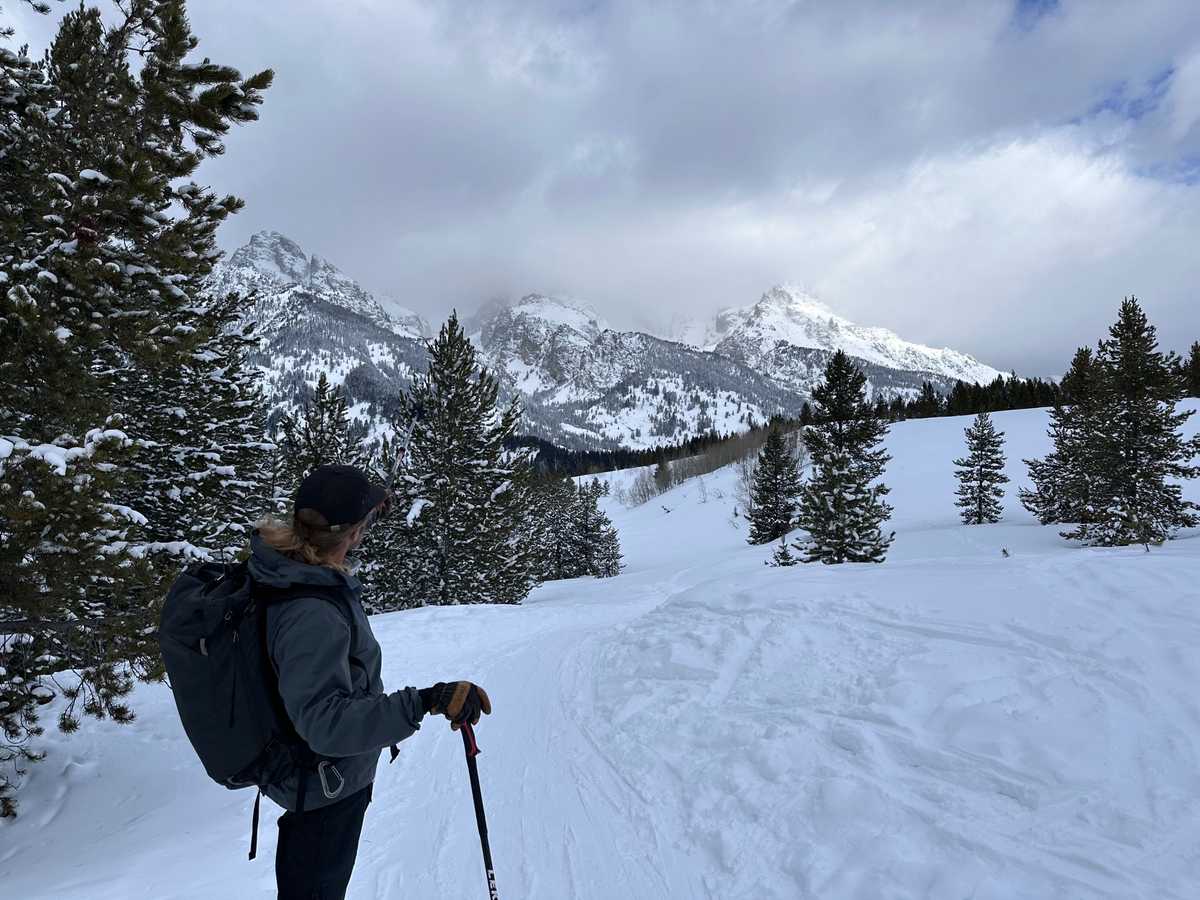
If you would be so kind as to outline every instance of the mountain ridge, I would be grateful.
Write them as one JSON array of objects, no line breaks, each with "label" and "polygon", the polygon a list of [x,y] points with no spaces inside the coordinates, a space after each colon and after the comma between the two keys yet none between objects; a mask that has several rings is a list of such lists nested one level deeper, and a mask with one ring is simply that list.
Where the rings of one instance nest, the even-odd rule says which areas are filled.
[{"label": "mountain ridge", "polygon": [[[753,305],[723,308],[709,320],[692,320],[677,326],[682,336],[690,338],[703,334],[703,347],[741,360],[757,368],[767,365],[779,342],[803,349],[834,351],[841,349],[854,358],[899,371],[923,372],[949,379],[988,383],[1003,373],[962,352],[947,348],[936,348],[904,339],[891,330],[878,326],[862,326],[838,314],[826,303],[800,287],[781,283],[771,288]],[[777,372],[777,377],[787,377],[786,372]]]},{"label": "mountain ridge", "polygon": [[[570,448],[642,448],[681,442],[702,433],[742,431],[777,414],[796,414],[818,382],[834,349],[849,349],[866,374],[873,397],[914,396],[926,380],[947,391],[959,373],[985,375],[996,372],[965,354],[911,343],[884,329],[857,326],[798,289],[776,286],[754,304],[718,312],[705,334],[706,346],[611,327],[592,306],[576,298],[530,293],[514,299],[492,299],[461,320],[485,367],[498,376],[503,399],[519,398],[525,410],[525,432]],[[404,391],[424,366],[428,324],[413,312],[408,320],[391,315],[380,300],[322,257],[307,253],[280,232],[262,231],[220,263],[209,280],[212,292],[235,290],[255,296],[252,314],[259,326],[259,347],[251,358],[264,374],[264,391],[276,415],[297,410],[309,396],[321,371],[345,390],[356,427],[368,439],[384,433]],[[898,360],[912,368],[888,366]]]}]

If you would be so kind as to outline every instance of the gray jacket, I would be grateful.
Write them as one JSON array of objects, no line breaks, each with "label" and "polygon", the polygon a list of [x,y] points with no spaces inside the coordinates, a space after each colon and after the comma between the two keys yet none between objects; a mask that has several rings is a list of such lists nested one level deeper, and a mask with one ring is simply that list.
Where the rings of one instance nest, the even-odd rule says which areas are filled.
[{"label": "gray jacket", "polygon": [[[355,599],[349,605],[355,624],[352,629],[346,612],[324,598],[299,596],[267,607],[267,640],[270,657],[279,677],[279,686],[286,711],[296,730],[315,753],[330,760],[317,774],[309,777],[305,795],[305,809],[319,808],[347,797],[373,783],[380,750],[408,737],[418,729],[423,713],[418,691],[411,687],[385,694],[381,678],[381,650],[359,600],[361,585],[356,578],[327,567],[307,565],[284,556],[265,543],[256,531],[251,538],[250,572],[257,581],[279,588],[305,584],[346,587]],[[269,797],[287,810],[297,809],[299,778],[294,776],[264,791]]]}]

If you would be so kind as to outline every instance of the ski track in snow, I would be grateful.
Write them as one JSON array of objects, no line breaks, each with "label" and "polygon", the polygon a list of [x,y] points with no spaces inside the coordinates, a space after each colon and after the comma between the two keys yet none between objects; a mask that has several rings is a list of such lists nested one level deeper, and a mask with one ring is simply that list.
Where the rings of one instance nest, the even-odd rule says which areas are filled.
[{"label": "ski track in snow", "polygon": [[[1012,496],[1023,479],[1019,459],[1042,451],[1044,413],[997,414],[1009,435],[1010,491],[1004,524],[973,528],[955,525],[951,466],[966,419],[898,425],[890,439],[898,540],[883,566],[766,568],[771,547],[750,548],[731,520],[731,473],[707,475],[707,503],[691,483],[676,488],[669,502],[609,511],[620,529],[628,568],[618,579],[545,584],[521,607],[427,609],[375,617],[389,687],[465,676],[488,686],[496,710],[478,726],[481,775],[500,895],[507,898],[789,898],[1154,898],[1194,900],[1200,887],[1200,533],[1158,549],[1083,550],[1032,524]],[[244,861],[252,794],[225,792],[208,782],[187,745],[164,686],[141,686],[134,697],[139,723],[126,728],[90,721],[71,739],[47,730],[48,760],[32,767],[21,795],[23,816],[0,826],[0,878],[13,898],[273,897],[274,815],[264,816],[258,862]],[[461,738],[431,719],[378,774],[350,898],[465,898],[486,896]]]}]

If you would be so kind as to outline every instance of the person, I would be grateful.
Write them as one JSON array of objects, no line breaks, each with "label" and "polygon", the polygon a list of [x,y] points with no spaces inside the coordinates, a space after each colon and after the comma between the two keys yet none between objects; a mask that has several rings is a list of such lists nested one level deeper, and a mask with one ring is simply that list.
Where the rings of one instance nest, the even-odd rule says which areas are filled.
[{"label": "person", "polygon": [[[382,653],[360,601],[361,585],[355,576],[356,562],[351,554],[387,507],[388,491],[352,466],[326,465],[313,470],[299,485],[291,522],[261,521],[252,533],[249,571],[256,584],[287,591],[287,600],[266,606],[266,650],[278,678],[279,696],[295,731],[321,761],[313,774],[302,769],[263,789],[266,795],[286,810],[280,818],[275,867],[279,900],[343,900],[350,881],[365,812],[370,801],[380,751],[413,734],[426,714],[443,714],[455,730],[492,710],[485,690],[468,681],[441,682],[419,690],[409,687],[386,694],[380,677]],[[328,588],[342,590],[346,603],[337,605],[328,599]],[[303,596],[304,585],[320,589],[311,597]]]}]

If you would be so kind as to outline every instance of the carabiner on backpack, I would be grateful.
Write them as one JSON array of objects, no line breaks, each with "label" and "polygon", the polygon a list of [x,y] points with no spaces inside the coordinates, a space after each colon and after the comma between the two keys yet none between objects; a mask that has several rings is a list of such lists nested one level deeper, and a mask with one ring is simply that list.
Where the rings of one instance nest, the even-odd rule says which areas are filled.
[{"label": "carabiner on backpack", "polygon": [[[323,760],[318,765],[318,773],[321,784],[322,790],[326,798],[332,800],[337,798],[343,790],[345,782],[343,777],[331,761]],[[330,789],[326,772],[331,770],[337,781],[336,789]]]}]

